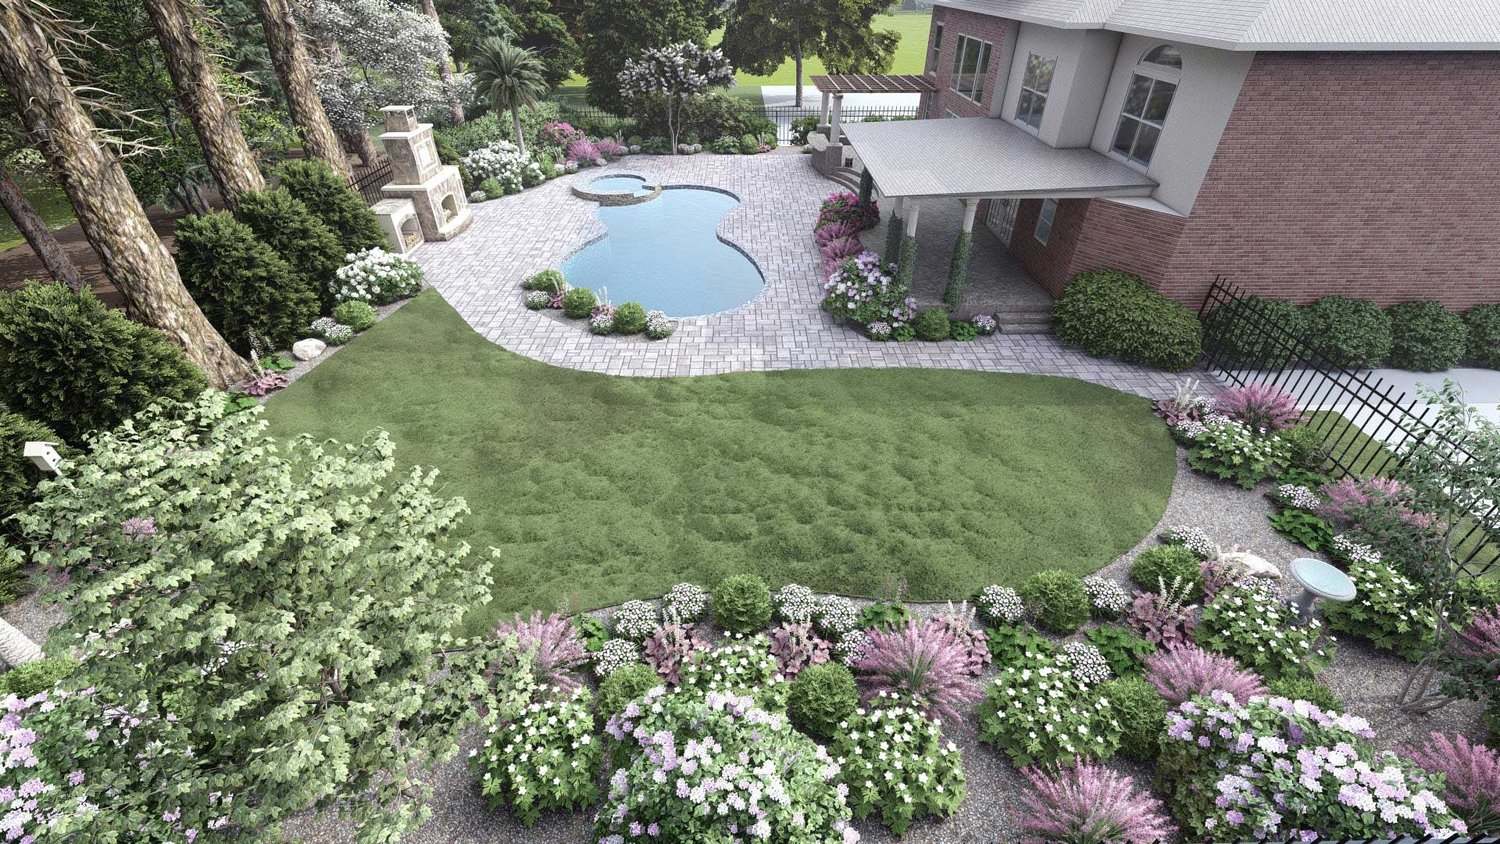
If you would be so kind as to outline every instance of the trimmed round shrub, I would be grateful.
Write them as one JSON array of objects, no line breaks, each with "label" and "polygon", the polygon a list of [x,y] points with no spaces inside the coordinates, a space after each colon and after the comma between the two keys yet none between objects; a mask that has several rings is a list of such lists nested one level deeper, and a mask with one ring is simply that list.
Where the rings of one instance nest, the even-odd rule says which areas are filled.
[{"label": "trimmed round shrub", "polygon": [[[1217,338],[1217,351],[1221,362],[1234,366],[1279,367],[1287,365],[1303,351],[1292,338],[1304,336],[1304,313],[1288,301],[1250,296],[1219,308],[1205,316],[1206,331]],[[1272,326],[1282,326],[1292,337],[1286,336]]]},{"label": "trimmed round shrub", "polygon": [[1165,731],[1165,720],[1169,706],[1153,686],[1141,677],[1129,677],[1109,681],[1099,687],[1100,696],[1109,702],[1111,712],[1121,728],[1119,753],[1127,758],[1148,762],[1155,761],[1160,754],[1160,738]]},{"label": "trimmed round shrub", "polygon": [[727,576],[711,593],[711,606],[714,622],[722,629],[729,632],[748,634],[759,632],[768,626],[772,615],[772,603],[769,587],[763,579],[753,574]]},{"label": "trimmed round shrub", "polygon": [[359,194],[350,187],[347,181],[324,162],[314,159],[286,161],[278,170],[279,186],[300,201],[336,235],[344,252],[351,253],[374,247],[386,247],[388,243],[376,217]]},{"label": "trimmed round shrub", "polygon": [[307,327],[320,313],[320,296],[308,279],[280,257],[246,225],[224,211],[206,215],[185,217],[175,227],[176,259],[184,284],[211,323],[240,355],[248,355],[252,349],[252,332],[266,339],[273,349],[283,349],[307,335]]},{"label": "trimmed round shrub", "polygon": [[75,293],[58,284],[30,284],[18,290],[0,294],[0,403],[55,430],[65,442],[82,443],[89,433],[112,428],[159,399],[182,401],[193,399],[208,386],[203,374],[160,330],[127,320],[120,312],[105,307],[88,289]]},{"label": "trimmed round shrub", "polygon": [[598,304],[595,294],[587,288],[574,288],[567,291],[563,297],[563,307],[564,313],[568,318],[580,319],[589,317],[592,311]]},{"label": "trimmed round shrub", "polygon": [[1065,344],[1081,347],[1086,353],[1098,357],[1110,357],[1171,371],[1184,370],[1194,365],[1202,350],[1203,330],[1193,312],[1152,290],[1139,277],[1116,270],[1102,269],[1081,273],[1074,277],[1052,308],[1052,322],[1058,337]]},{"label": "trimmed round shrub", "polygon": [[333,310],[332,315],[335,321],[349,327],[356,332],[362,332],[374,326],[378,319],[377,311],[373,306],[366,302],[358,300],[349,300],[338,304]]},{"label": "trimmed round shrub", "polygon": [[1391,366],[1414,371],[1437,371],[1453,368],[1467,350],[1467,330],[1462,319],[1446,310],[1441,303],[1433,301],[1413,301],[1392,306],[1386,310],[1392,322],[1393,341],[1389,362]]},{"label": "trimmed round shrub", "polygon": [[1500,369],[1500,304],[1487,304],[1474,307],[1464,314],[1463,320],[1467,330],[1467,345],[1464,357],[1476,365],[1494,369]]},{"label": "trimmed round shrub", "polygon": [[1158,592],[1163,582],[1169,587],[1175,579],[1180,579],[1181,583],[1189,587],[1187,594],[1190,598],[1200,593],[1202,585],[1201,567],[1197,556],[1184,546],[1164,545],[1145,549],[1131,562],[1130,577],[1146,591]]},{"label": "trimmed round shrub", "polygon": [[15,535],[17,526],[8,521],[9,517],[37,500],[36,485],[51,475],[37,468],[30,459],[23,456],[24,444],[29,441],[57,442],[59,452],[66,454],[72,451],[62,443],[62,438],[47,426],[15,413],[0,411],[0,536]]},{"label": "trimmed round shrub", "polygon": [[[257,237],[288,263],[319,295],[323,311],[331,309],[335,301],[329,286],[338,270],[344,263],[347,252],[334,232],[305,205],[284,189],[248,193],[240,197],[235,206],[234,216],[252,229]],[[387,245],[383,239],[371,248],[383,248]]]},{"label": "trimmed round shrub", "polygon": [[68,676],[78,665],[77,661],[66,657],[53,657],[21,664],[0,675],[0,696],[13,695],[25,699],[45,691],[50,691],[64,678]]},{"label": "trimmed round shrub", "polygon": [[555,269],[546,269],[534,275],[523,282],[522,287],[528,290],[539,290],[550,293],[554,293],[563,290],[566,284],[563,274]]},{"label": "trimmed round shrub", "polygon": [[913,323],[918,339],[925,341],[940,341],[950,339],[951,325],[947,314],[942,308],[929,308],[919,313]]},{"label": "trimmed round shrub", "polygon": [[1340,712],[1344,710],[1344,706],[1336,697],[1330,688],[1322,682],[1310,678],[1294,677],[1287,677],[1267,682],[1267,690],[1273,696],[1285,697],[1294,700],[1308,701],[1322,710]]},{"label": "trimmed round shrub", "polygon": [[1380,366],[1390,353],[1392,344],[1391,318],[1373,302],[1330,295],[1321,299],[1304,309],[1302,315],[1305,331],[1317,350],[1335,364],[1352,369],[1368,369]]},{"label": "trimmed round shrub", "polygon": [[831,740],[842,721],[852,716],[860,701],[859,694],[852,672],[844,665],[837,663],[825,663],[804,668],[790,683],[787,701],[787,713],[793,724],[805,733],[821,740]]},{"label": "trimmed round shrub", "polygon": [[643,306],[637,302],[624,302],[614,310],[613,329],[617,334],[628,335],[640,334],[645,331],[647,323],[647,315]]},{"label": "trimmed round shrub", "polygon": [[1048,631],[1061,635],[1072,634],[1090,619],[1091,607],[1084,585],[1078,575],[1060,570],[1045,570],[1032,575],[1023,582],[1017,592],[1038,626]]},{"label": "trimmed round shrub", "polygon": [[651,689],[665,684],[651,666],[641,662],[636,662],[620,668],[607,675],[600,681],[598,694],[596,698],[597,712],[600,719],[605,720],[624,711],[625,707],[632,701],[638,699]]}]

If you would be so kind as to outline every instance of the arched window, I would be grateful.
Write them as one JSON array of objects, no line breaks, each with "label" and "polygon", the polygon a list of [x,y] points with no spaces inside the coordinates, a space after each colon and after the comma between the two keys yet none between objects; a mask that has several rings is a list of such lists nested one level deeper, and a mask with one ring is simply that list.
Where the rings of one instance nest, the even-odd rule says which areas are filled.
[{"label": "arched window", "polygon": [[1131,78],[1112,146],[1114,152],[1142,166],[1150,165],[1180,79],[1182,64],[1180,51],[1172,45],[1160,45],[1149,50],[1144,54]]}]

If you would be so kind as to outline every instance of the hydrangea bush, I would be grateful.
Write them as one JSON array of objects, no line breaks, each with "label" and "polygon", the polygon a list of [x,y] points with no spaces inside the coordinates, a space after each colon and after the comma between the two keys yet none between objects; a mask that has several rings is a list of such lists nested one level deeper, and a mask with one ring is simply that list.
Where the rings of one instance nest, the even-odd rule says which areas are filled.
[{"label": "hydrangea bush", "polygon": [[540,700],[502,726],[493,726],[482,745],[470,752],[471,765],[480,775],[481,791],[496,809],[507,804],[526,828],[534,825],[543,812],[583,808],[598,798],[595,780],[601,757],[600,747],[593,737],[592,697],[586,689],[578,688],[568,698]]},{"label": "hydrangea bush", "polygon": [[856,817],[863,818],[878,814],[882,823],[898,836],[905,833],[914,819],[929,816],[947,817],[953,814],[965,797],[966,787],[961,754],[953,741],[943,741],[940,725],[898,699],[882,693],[869,707],[856,710],[854,716],[843,722],[829,751],[840,767],[840,781],[847,786],[849,803]]},{"label": "hydrangea bush", "polygon": [[509,141],[498,140],[471,151],[462,157],[461,162],[469,176],[476,184],[492,179],[498,183],[505,194],[517,193],[524,189],[541,183],[545,178],[540,166],[534,159],[522,153],[516,145]]},{"label": "hydrangea bush", "polygon": [[647,312],[645,334],[648,339],[659,340],[669,337],[675,331],[675,326],[662,310],[652,310]]},{"label": "hydrangea bush", "polygon": [[1088,643],[1078,642],[1066,642],[1058,651],[1059,663],[1067,666],[1076,679],[1088,687],[1092,687],[1111,679],[1113,673],[1107,661],[1098,647]]},{"label": "hydrangea bush", "polygon": [[1185,525],[1177,525],[1170,528],[1160,536],[1163,543],[1170,545],[1178,545],[1187,548],[1201,559],[1206,560],[1216,556],[1219,550],[1217,545],[1206,532],[1196,527]]},{"label": "hydrangea bush", "polygon": [[1466,830],[1442,798],[1442,781],[1391,753],[1377,753],[1368,742],[1374,733],[1363,718],[1326,712],[1305,701],[1258,697],[1242,705],[1223,692],[1190,700],[1168,715],[1168,727],[1161,764],[1170,804],[1190,840],[1323,840],[1388,839],[1406,835],[1442,837]]},{"label": "hydrangea bush", "polygon": [[420,291],[422,283],[422,269],[413,261],[376,247],[345,255],[346,264],[335,272],[335,280],[330,283],[330,290],[340,302],[356,300],[378,305],[383,305],[416,295]]},{"label": "hydrangea bush", "polygon": [[859,619],[859,612],[852,601],[846,597],[835,595],[825,595],[818,603],[813,621],[820,634],[831,639],[840,638],[857,627]]},{"label": "hydrangea bush", "polygon": [[594,654],[595,670],[598,677],[605,678],[621,668],[641,662],[641,648],[634,642],[623,639],[611,639],[604,642],[598,652]]},{"label": "hydrangea bush", "polygon": [[312,322],[309,327],[310,331],[315,335],[331,345],[341,345],[348,342],[354,335],[353,329],[349,326],[340,324],[330,317],[322,317]]},{"label": "hydrangea bush", "polygon": [[824,285],[822,306],[838,322],[851,322],[862,326],[877,321],[890,325],[893,335],[903,327],[909,328],[916,315],[916,301],[910,295],[909,287],[896,281],[875,253],[866,251],[853,258],[845,261],[830,275]]},{"label": "hydrangea bush", "polygon": [[989,688],[979,710],[979,738],[1005,752],[1016,766],[1022,767],[1035,764],[1068,764],[1080,759],[1109,759],[1118,748],[1121,729],[1106,698],[1089,688],[1058,656],[1033,651],[1027,654],[1023,665],[1004,667]]},{"label": "hydrangea bush", "polygon": [[628,841],[691,844],[713,841],[751,840],[816,844],[853,844],[860,838],[849,824],[848,788],[838,782],[840,767],[821,746],[794,730],[784,715],[762,708],[752,698],[714,692],[698,697],[656,688],[607,722],[608,735],[632,751],[628,764],[614,771],[605,803],[595,816],[596,832],[602,844],[623,844]]}]

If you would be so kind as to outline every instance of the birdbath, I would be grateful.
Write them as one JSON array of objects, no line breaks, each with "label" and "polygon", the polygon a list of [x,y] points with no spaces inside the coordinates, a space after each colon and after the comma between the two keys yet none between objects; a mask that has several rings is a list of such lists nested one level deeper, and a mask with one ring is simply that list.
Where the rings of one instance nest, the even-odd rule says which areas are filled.
[{"label": "birdbath", "polygon": [[1323,561],[1309,558],[1296,558],[1290,564],[1290,576],[1302,587],[1302,591],[1292,602],[1302,620],[1311,619],[1314,602],[1319,598],[1340,602],[1350,602],[1356,595],[1356,588],[1352,582],[1342,571]]}]

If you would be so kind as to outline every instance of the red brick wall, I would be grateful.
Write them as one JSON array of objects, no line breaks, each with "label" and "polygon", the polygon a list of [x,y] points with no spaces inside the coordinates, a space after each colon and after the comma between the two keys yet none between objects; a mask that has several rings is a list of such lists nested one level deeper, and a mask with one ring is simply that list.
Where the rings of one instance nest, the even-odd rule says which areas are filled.
[{"label": "red brick wall", "polygon": [[1166,275],[1185,219],[1105,200],[1060,200],[1048,243],[1044,246],[1035,239],[1035,226],[1043,201],[1030,200],[1020,203],[1011,244],[1011,253],[1042,286],[1055,296],[1059,295],[1073,276],[1082,271],[1106,267],[1124,270],[1154,281]]},{"label": "red brick wall", "polygon": [[[1414,298],[1438,298],[1454,309],[1500,300],[1500,106],[1500,55],[1489,53],[1261,53],[1253,63],[1168,269],[1152,278],[1165,293],[1191,306],[1197,306],[1217,273],[1250,290],[1302,302],[1331,294],[1370,298],[1383,305]],[[1103,249],[1093,260],[1108,260],[1110,252]]]},{"label": "red brick wall", "polygon": [[[1017,24],[1012,20],[942,7],[935,7],[927,47],[928,61],[931,55],[931,38],[937,24],[944,23],[943,43],[936,68],[927,68],[935,73],[938,90],[935,103],[925,98],[923,104],[927,115],[934,118],[946,117],[945,111],[951,111],[959,117],[984,117],[989,115],[994,97],[1003,96],[1003,92],[995,90],[1000,67],[1009,65],[1011,57],[1003,52],[1007,33]],[[960,34],[991,43],[992,47],[981,102],[977,103],[950,90],[957,43]]]},{"label": "red brick wall", "polygon": [[1010,244],[1010,251],[1027,272],[1055,297],[1060,294],[1071,276],[1070,272],[1073,256],[1083,230],[1089,200],[1060,200],[1048,241],[1045,246],[1035,238],[1035,228],[1043,200],[1026,200],[1019,203]]}]

